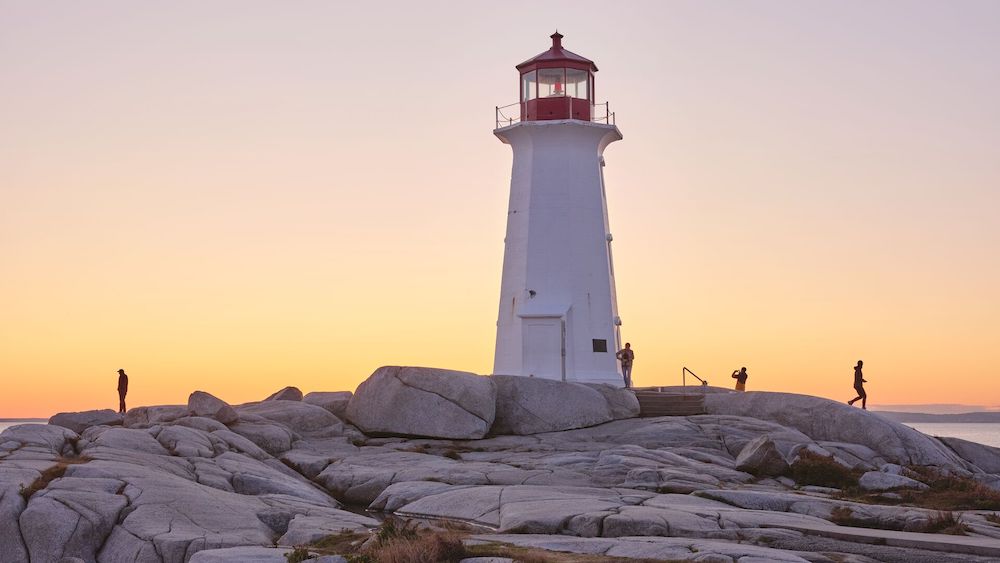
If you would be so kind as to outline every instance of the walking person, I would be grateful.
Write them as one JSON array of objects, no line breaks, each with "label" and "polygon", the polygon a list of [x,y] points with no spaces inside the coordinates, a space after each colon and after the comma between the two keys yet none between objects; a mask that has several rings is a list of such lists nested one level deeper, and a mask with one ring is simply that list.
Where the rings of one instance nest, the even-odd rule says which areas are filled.
[{"label": "walking person", "polygon": [[746,367],[743,367],[739,370],[734,370],[732,374],[732,378],[737,379],[735,390],[741,392],[745,392],[745,387],[748,376]]},{"label": "walking person", "polygon": [[620,350],[616,353],[616,357],[621,363],[623,376],[626,388],[632,388],[632,383],[631,378],[632,364],[634,360],[634,352],[631,348],[630,343],[626,343],[624,348]]},{"label": "walking person", "polygon": [[126,404],[125,400],[128,389],[128,376],[122,368],[117,371],[119,375],[117,388],[119,397],[119,413],[124,414],[126,411]]},{"label": "walking person", "polygon": [[863,378],[862,369],[863,363],[860,359],[855,367],[854,389],[858,392],[858,396],[847,403],[852,406],[856,401],[861,400],[862,402],[862,409],[866,410],[866,403],[867,395],[862,384],[868,382]]}]

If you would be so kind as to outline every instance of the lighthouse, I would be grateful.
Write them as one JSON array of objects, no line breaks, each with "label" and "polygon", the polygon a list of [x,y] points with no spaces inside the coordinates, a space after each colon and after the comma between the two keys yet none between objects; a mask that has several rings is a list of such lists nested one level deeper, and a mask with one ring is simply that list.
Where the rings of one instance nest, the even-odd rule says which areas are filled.
[{"label": "lighthouse", "polygon": [[624,385],[616,352],[621,347],[620,322],[617,308],[612,245],[603,172],[605,147],[623,138],[605,104],[595,104],[595,62],[562,48],[562,34],[554,33],[550,49],[518,65],[520,102],[498,109],[495,135],[512,149],[513,157],[493,373],[578,382]]}]

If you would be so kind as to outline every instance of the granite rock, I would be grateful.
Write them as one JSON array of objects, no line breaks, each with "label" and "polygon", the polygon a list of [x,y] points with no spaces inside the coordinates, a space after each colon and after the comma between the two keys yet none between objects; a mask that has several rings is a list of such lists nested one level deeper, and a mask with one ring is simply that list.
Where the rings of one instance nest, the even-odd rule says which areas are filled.
[{"label": "granite rock", "polygon": [[492,379],[465,372],[427,368],[387,366],[378,369],[360,385],[349,401],[346,411],[346,418],[364,432],[370,434],[402,435],[460,439],[475,439],[484,437],[493,423],[496,406],[496,389]]},{"label": "granite rock", "polygon": [[594,386],[530,377],[495,375],[491,378],[496,384],[497,391],[496,418],[491,433],[496,434],[506,434],[525,435],[574,429],[601,424],[615,419],[612,408],[604,394]]},{"label": "granite rock", "polygon": [[188,405],[188,409],[192,415],[214,419],[221,423],[226,425],[234,423],[238,421],[239,417],[235,410],[227,403],[208,393],[201,391],[195,391],[189,396]]},{"label": "granite rock", "polygon": [[102,410],[97,410],[78,412],[69,412],[59,413],[51,417],[48,422],[51,425],[61,426],[69,429],[77,433],[81,433],[88,428],[92,426],[114,426],[121,425],[123,421],[123,415],[110,409],[104,409]]}]

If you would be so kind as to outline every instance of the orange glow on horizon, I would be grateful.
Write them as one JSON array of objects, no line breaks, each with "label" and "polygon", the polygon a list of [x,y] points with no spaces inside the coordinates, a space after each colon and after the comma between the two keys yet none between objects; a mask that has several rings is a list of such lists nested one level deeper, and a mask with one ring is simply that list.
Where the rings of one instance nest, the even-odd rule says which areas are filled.
[{"label": "orange glow on horizon", "polygon": [[882,3],[876,6],[786,2],[731,10],[698,2],[627,4],[608,22],[599,3],[514,4],[506,14],[535,13],[532,24],[497,27],[493,6],[397,4],[392,10],[316,3],[280,10],[266,3],[140,5],[114,2],[97,6],[6,5],[0,23],[0,384],[0,419],[117,406],[117,368],[130,374],[129,406],[184,403],[196,388],[235,403],[258,400],[289,384],[308,391],[352,390],[380,365],[420,365],[489,373],[492,364],[511,154],[492,134],[493,107],[516,100],[519,80],[512,66],[547,48],[557,22],[567,48],[597,62],[597,98],[609,100],[625,139],[608,149],[605,169],[623,337],[634,345],[636,386],[679,384],[683,365],[720,386],[732,386],[731,370],[748,367],[748,390],[791,391],[846,401],[853,397],[853,364],[864,359],[870,405],[936,403],[1000,406],[995,366],[1000,365],[1000,221],[999,115],[1000,77],[982,60],[1000,36],[1000,4],[971,4],[958,11],[937,3]]}]

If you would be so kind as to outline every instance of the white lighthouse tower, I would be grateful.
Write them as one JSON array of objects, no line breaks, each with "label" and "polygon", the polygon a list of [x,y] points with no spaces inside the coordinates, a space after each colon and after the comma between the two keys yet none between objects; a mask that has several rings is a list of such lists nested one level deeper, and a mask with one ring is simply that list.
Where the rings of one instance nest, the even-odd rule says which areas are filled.
[{"label": "white lighthouse tower", "polygon": [[562,48],[562,34],[554,33],[550,49],[516,66],[520,76],[519,118],[507,118],[500,107],[495,135],[514,150],[493,374],[517,375],[568,381],[625,385],[615,353],[620,347],[620,331],[603,169],[603,149],[622,137],[605,105],[594,105],[594,62]]}]

